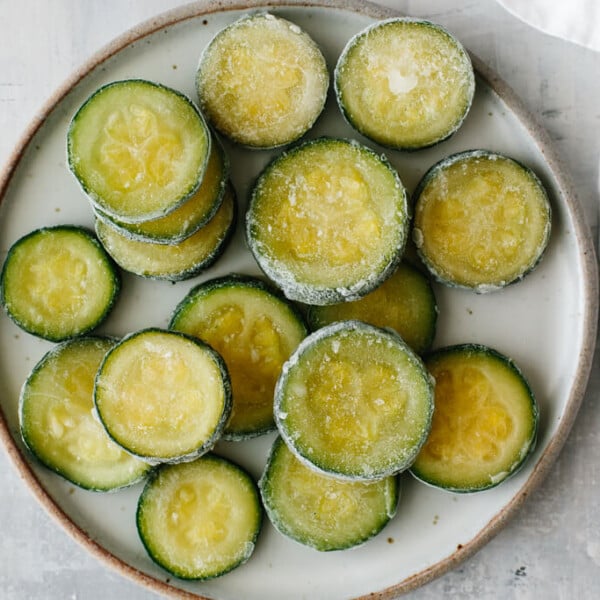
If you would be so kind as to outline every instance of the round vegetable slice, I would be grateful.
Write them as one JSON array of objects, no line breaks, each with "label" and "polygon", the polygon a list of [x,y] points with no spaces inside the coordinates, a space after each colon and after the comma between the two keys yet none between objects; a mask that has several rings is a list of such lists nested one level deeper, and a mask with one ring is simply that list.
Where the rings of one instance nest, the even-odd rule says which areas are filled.
[{"label": "round vegetable slice", "polygon": [[100,88],[85,101],[73,118],[68,132],[67,145],[69,167],[94,205],[113,218],[132,223],[158,218],[166,215],[189,198],[197,189],[202,179],[210,151],[211,137],[203,117],[195,105],[180,92],[156,83],[139,79],[112,82]]},{"label": "round vegetable slice", "polygon": [[308,320],[313,329],[341,320],[360,320],[383,328],[388,327],[396,330],[412,349],[419,354],[423,354],[432,344],[435,334],[438,311],[435,295],[429,279],[415,267],[403,262],[393,274],[377,288],[359,300],[327,306],[311,306],[308,311]]},{"label": "round vegetable slice", "polygon": [[457,39],[440,26],[424,20],[408,18],[393,18],[378,22],[361,31],[348,42],[337,63],[334,78],[337,101],[343,114],[352,126],[364,135],[385,146],[406,150],[415,150],[436,144],[448,138],[461,126],[472,104],[475,87],[474,71],[468,54]]},{"label": "round vegetable slice", "polygon": [[99,418],[111,438],[130,453],[150,463],[189,461],[210,450],[220,436],[231,411],[230,382],[224,362],[214,350],[199,340],[180,333],[150,328],[126,336],[107,354],[98,371],[94,389],[94,401]]},{"label": "round vegetable slice", "polygon": [[130,455],[112,441],[94,416],[93,397],[94,379],[99,366],[105,355],[115,344],[116,340],[98,337],[82,337],[66,341],[56,346],[45,355],[32,370],[21,391],[19,411],[21,435],[26,445],[40,462],[74,484],[93,491],[109,491],[130,485],[142,479],[150,468],[148,464]]},{"label": "round vegetable slice", "polygon": [[465,344],[439,349],[426,359],[426,365],[436,380],[435,395],[435,408],[431,431],[425,444],[411,468],[412,473],[423,482],[454,492],[474,492],[494,487],[515,473],[534,449],[538,422],[538,408],[530,386],[515,363],[494,349],[478,344]]},{"label": "round vegetable slice", "polygon": [[308,131],[323,109],[329,84],[329,75],[324,57],[311,37],[294,23],[268,13],[255,13],[243,17],[217,34],[201,55],[196,82],[201,109],[219,131],[233,140],[248,147],[263,148],[276,147],[293,141]]},{"label": "round vegetable slice", "polygon": [[325,327],[308,336],[285,364],[276,387],[274,411],[278,428],[287,445],[308,466],[326,474],[343,479],[362,481],[375,480],[407,469],[416,457],[429,432],[433,410],[433,383],[421,360],[396,333],[358,321],[342,321]]},{"label": "round vegetable slice", "polygon": [[224,438],[232,440],[240,440],[259,435],[275,428],[273,417],[273,396],[275,385],[283,364],[307,333],[306,327],[298,311],[277,291],[259,279],[247,276],[231,275],[226,277],[209,280],[193,288],[179,304],[171,318],[170,328],[198,337],[217,350],[225,361],[231,378],[233,398],[232,413],[224,432]]},{"label": "round vegetable slice", "polygon": [[520,279],[533,270],[540,260],[549,241],[551,226],[551,208],[546,191],[537,177],[529,168],[509,157],[485,150],[474,150],[455,154],[434,165],[424,176],[415,193],[415,210],[413,236],[423,262],[438,280],[448,285],[466,288],[481,293],[494,291]]},{"label": "round vegetable slice", "polygon": [[310,304],[330,304],[360,298],[372,290],[390,275],[399,263],[407,236],[408,216],[406,193],[398,175],[386,159],[354,141],[321,137],[305,143],[277,157],[260,175],[252,191],[247,214],[246,231],[249,246],[261,268],[283,291],[288,298]]},{"label": "round vegetable slice", "polygon": [[116,267],[92,232],[79,226],[61,225],[38,229],[19,239],[9,250],[1,275],[1,301],[7,313],[18,326],[31,334],[56,342],[87,333],[99,325],[109,314],[120,292],[120,278]]},{"label": "round vegetable slice", "polygon": [[137,526],[140,537],[151,558],[162,567],[178,578],[203,580],[221,576],[247,561],[253,553],[262,522],[263,514],[258,491],[255,483],[243,469],[230,461],[212,454],[208,454],[194,461],[176,465],[161,465],[150,477],[139,499],[137,513]]},{"label": "round vegetable slice", "polygon": [[277,438],[273,446],[259,485],[264,506],[273,525],[283,534],[300,543],[322,551],[342,550],[362,544],[379,533],[396,513],[399,496],[399,477],[391,476],[372,482],[358,482],[342,481],[323,475],[308,467],[296,458],[281,439]]},{"label": "round vegetable slice", "polygon": [[96,218],[96,232],[104,247],[118,265],[125,270],[143,277],[176,281],[188,279],[199,274],[217,261],[224,251],[235,230],[237,213],[237,203],[232,186],[228,185],[221,207],[210,221],[191,236],[176,244],[165,244],[135,240],[121,233],[107,222]]},{"label": "round vegetable slice", "polygon": [[221,206],[229,179],[229,162],[221,143],[213,135],[211,150],[204,175],[199,188],[187,201],[164,217],[139,223],[124,223],[110,217],[98,209],[95,210],[97,216],[108,221],[111,226],[130,239],[134,240],[166,244],[177,244],[189,237],[209,222]]}]

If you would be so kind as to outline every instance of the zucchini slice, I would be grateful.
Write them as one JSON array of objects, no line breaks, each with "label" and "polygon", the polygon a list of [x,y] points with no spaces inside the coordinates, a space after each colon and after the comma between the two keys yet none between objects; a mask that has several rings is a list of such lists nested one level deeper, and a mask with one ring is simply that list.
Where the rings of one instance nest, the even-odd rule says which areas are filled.
[{"label": "zucchini slice", "polygon": [[235,230],[237,214],[237,203],[232,186],[228,184],[221,206],[213,218],[195,233],[177,244],[169,245],[132,239],[125,235],[102,219],[96,219],[95,227],[98,237],[106,250],[120,267],[127,271],[143,277],[176,281],[192,278],[208,268],[222,255]]},{"label": "zucchini slice", "polygon": [[201,109],[217,130],[236,142],[253,148],[271,148],[292,142],[308,131],[324,108],[329,82],[329,75],[324,57],[312,38],[294,23],[268,13],[256,13],[243,17],[219,32],[203,52],[198,69],[196,83]]},{"label": "zucchini slice", "polygon": [[131,485],[144,477],[149,469],[149,465],[125,452],[106,435],[105,431],[94,416],[93,405],[93,391],[95,375],[104,356],[115,345],[116,340],[98,337],[82,337],[63,342],[48,352],[32,370],[21,391],[19,410],[21,435],[26,445],[40,462],[69,481],[83,488],[95,491],[109,491]]},{"label": "zucchini slice", "polygon": [[246,233],[249,246],[262,270],[280,287],[288,298],[310,304],[331,304],[360,298],[372,290],[389,276],[399,263],[407,236],[408,213],[406,192],[397,173],[386,159],[359,143],[343,139],[321,138],[300,145],[276,158],[260,175],[252,191],[247,214]]},{"label": "zucchini slice", "polygon": [[435,295],[429,279],[416,268],[403,261],[394,273],[376,289],[357,301],[325,306],[309,306],[307,318],[312,328],[317,329],[333,322],[352,319],[364,321],[378,327],[394,329],[417,354],[422,354],[430,348],[435,335],[438,312]]},{"label": "zucchini slice", "polygon": [[258,490],[254,481],[240,466],[213,454],[208,454],[194,461],[176,465],[162,465],[156,469],[149,479],[139,499],[136,518],[139,535],[150,557],[159,565],[178,578],[202,580],[218,577],[246,562],[252,554],[262,525],[263,513]]},{"label": "zucchini slice", "polygon": [[399,496],[399,476],[390,476],[371,482],[361,482],[341,481],[318,473],[298,460],[281,439],[277,438],[274,443],[259,485],[264,507],[272,523],[278,531],[296,541],[320,551],[342,550],[362,544],[380,532],[396,513]]},{"label": "zucchini slice", "polygon": [[549,241],[551,226],[551,208],[545,188],[531,169],[504,155],[484,150],[474,150],[455,154],[437,163],[424,175],[415,192],[415,209],[413,237],[424,263],[436,278],[447,285],[462,287],[481,293],[494,291],[522,278],[538,264]]},{"label": "zucchini slice", "polygon": [[349,480],[362,481],[376,480],[407,469],[416,457],[429,432],[433,410],[433,382],[420,359],[394,331],[382,329],[359,321],[342,321],[325,327],[308,336],[284,365],[275,390],[274,414],[278,428],[284,440],[297,457],[310,467],[327,475]]},{"label": "zucchini slice", "polygon": [[197,189],[202,179],[210,152],[211,136],[203,117],[195,105],[180,92],[147,80],[133,79],[110,83],[97,90],[79,109],[71,121],[67,139],[68,165],[94,206],[117,220],[132,223],[159,218],[169,213],[189,198]]},{"label": "zucchini slice", "polygon": [[128,452],[152,464],[163,462],[178,462],[191,460],[210,450],[220,436],[231,411],[231,395],[229,378],[224,362],[214,350],[199,340],[179,333],[150,328],[127,336],[108,352],[97,373],[94,389],[94,402],[99,418],[110,437]]},{"label": "zucchini slice", "polygon": [[206,169],[200,187],[187,201],[164,217],[139,223],[126,223],[113,219],[96,208],[95,214],[106,221],[126,237],[134,240],[166,244],[178,244],[196,232],[211,220],[221,205],[229,178],[229,162],[221,143],[213,135],[211,149]]},{"label": "zucchini slice", "polygon": [[176,308],[169,327],[199,338],[218,351],[227,365],[232,384],[233,402],[232,414],[224,432],[224,438],[231,440],[240,440],[259,435],[275,428],[273,417],[273,396],[275,385],[283,364],[307,334],[307,329],[298,311],[277,291],[257,278],[235,275],[206,281],[191,290]]},{"label": "zucchini slice", "polygon": [[350,124],[362,134],[382,145],[401,150],[415,150],[436,144],[448,138],[461,126],[472,104],[475,87],[474,71],[468,54],[458,40],[439,25],[423,20],[408,18],[394,18],[375,23],[357,34],[348,42],[337,63],[334,75],[336,97],[341,111]]},{"label": "zucchini slice", "polygon": [[535,447],[538,418],[538,409],[532,390],[518,367],[507,357],[486,346],[474,344],[465,344],[439,349],[426,360],[426,364],[436,381],[433,423],[429,437],[411,468],[413,475],[425,482],[452,492],[475,492],[496,486],[518,470]]},{"label": "zucchini slice", "polygon": [[7,313],[18,326],[36,336],[56,342],[87,333],[99,325],[109,314],[120,292],[120,277],[116,267],[92,232],[79,226],[62,225],[38,229],[26,235],[13,244],[8,253],[1,275],[1,301]]}]

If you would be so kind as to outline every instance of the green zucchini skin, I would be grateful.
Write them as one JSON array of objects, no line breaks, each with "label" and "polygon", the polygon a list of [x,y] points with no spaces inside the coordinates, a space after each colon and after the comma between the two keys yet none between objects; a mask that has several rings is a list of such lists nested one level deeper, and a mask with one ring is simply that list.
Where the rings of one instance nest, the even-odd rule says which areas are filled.
[{"label": "green zucchini skin", "polygon": [[[147,475],[150,466],[126,453],[109,439],[93,415],[92,393],[95,374],[104,354],[118,342],[116,338],[87,336],[61,342],[45,354],[32,370],[22,388],[19,400],[19,419],[21,436],[26,446],[39,462],[68,481],[84,489],[97,492],[111,492],[137,483]],[[84,393],[89,387],[89,399]],[[72,388],[74,380],[78,384]]]},{"label": "green zucchini skin", "polygon": [[[347,122],[361,134],[383,146],[402,151],[416,151],[434,146],[450,138],[462,125],[472,105],[475,89],[475,79],[473,67],[468,53],[457,39],[441,26],[430,21],[416,18],[405,17],[387,19],[374,23],[358,33],[348,41],[337,62],[334,73],[334,90],[339,109]],[[440,49],[434,59],[434,74],[430,74],[426,82],[429,86],[444,66],[439,60],[454,60],[450,73],[462,71],[462,77],[444,90],[438,100],[444,107],[453,106],[455,113],[442,128],[436,127],[428,119],[429,110],[424,106],[425,117],[411,124],[418,134],[409,131],[406,122],[412,119],[411,111],[427,98],[428,91],[418,79],[419,73],[408,74],[404,72],[413,63],[421,69],[429,65],[419,63],[421,57],[404,55],[412,50],[410,46],[410,36],[420,30],[424,37],[424,49],[433,48],[435,43],[445,46],[445,50]],[[376,78],[379,68],[384,66],[390,69],[385,83],[381,78],[377,83],[385,85],[385,90],[375,88],[375,81],[356,86],[362,98],[351,98],[352,92],[347,86],[351,86],[352,69],[366,68],[368,77]],[[387,116],[380,114],[375,91],[382,92],[388,103],[394,106]],[[371,47],[370,51],[365,50],[371,62],[378,58],[384,65],[361,65],[362,46]],[[389,33],[391,38],[383,43],[382,53],[378,54],[375,45],[379,37],[384,37]],[[402,94],[409,94],[416,87],[420,95],[400,100]],[[393,119],[398,119],[401,114],[404,122],[398,131]],[[362,105],[359,115],[358,106],[350,108],[349,102]],[[361,93],[366,88],[371,88],[371,96]],[[452,98],[458,89],[461,93],[461,99]],[[392,57],[386,55],[390,48],[396,48]],[[411,89],[402,89],[406,84]],[[396,29],[396,36],[390,35]]]},{"label": "green zucchini skin", "polygon": [[322,552],[338,551],[361,545],[378,534],[396,514],[400,493],[400,478],[394,475],[371,483],[343,482],[320,474],[301,463],[286,446],[279,436],[273,444],[264,471],[258,483],[265,510],[271,522],[279,532],[301,544]]},{"label": "green zucchini skin", "polygon": [[[248,149],[273,149],[289,144],[301,138],[313,125],[325,106],[329,84],[329,74],[325,59],[315,41],[303,30],[294,23],[268,12],[260,11],[246,14],[217,33],[201,54],[196,76],[196,88],[201,109],[216,129],[237,144]],[[287,77],[283,86],[278,86],[279,79]],[[273,63],[277,64],[277,72],[273,72]]]},{"label": "green zucchini skin", "polygon": [[[427,367],[436,379],[436,410],[441,415],[436,418],[435,410],[430,435],[410,469],[413,476],[426,484],[454,493],[473,493],[493,488],[514,475],[523,467],[535,449],[539,424],[539,409],[532,388],[519,367],[513,360],[493,348],[481,344],[467,343],[441,348],[431,353],[425,360]],[[507,455],[502,462],[494,459],[493,452],[503,452]],[[495,375],[498,391],[495,395],[492,379]],[[465,390],[457,389],[458,385],[465,386]],[[509,439],[514,432],[514,440]]]},{"label": "green zucchini skin", "polygon": [[[414,191],[414,204],[413,237],[419,257],[432,276],[443,285],[470,290],[480,294],[494,292],[520,281],[537,267],[543,258],[550,239],[552,218],[552,208],[547,191],[535,172],[520,161],[501,153],[485,149],[473,149],[453,154],[432,165],[422,178]],[[438,179],[445,182],[448,203],[455,193],[450,179],[452,171],[460,166],[464,170],[486,164],[497,165],[498,177],[502,176],[500,169],[506,168],[508,175],[522,178],[522,183],[529,186],[531,194],[537,197],[538,206],[531,208],[526,219],[528,224],[520,229],[519,249],[528,250],[523,236],[535,228],[539,238],[534,248],[530,248],[527,255],[519,261],[513,261],[514,266],[511,272],[501,273],[506,263],[499,254],[491,257],[498,265],[498,275],[484,266],[480,268],[475,267],[475,258],[468,243],[468,232],[461,235],[459,243],[461,261],[468,266],[472,274],[466,275],[454,271],[450,263],[446,264],[427,247],[428,230],[424,215],[427,194],[436,184]],[[502,226],[507,227],[516,222],[519,216],[504,220],[496,230],[493,223],[495,214],[486,214],[486,222],[477,227],[477,239],[486,239],[486,251],[491,252],[495,240],[487,241]],[[486,198],[483,193],[473,208],[475,212],[483,214],[484,209],[481,205]],[[494,193],[499,200],[503,191],[508,188],[509,183],[502,182],[501,187]],[[498,200],[495,204],[497,211],[506,210],[505,205]],[[472,175],[472,180],[479,179],[483,181],[483,176]],[[441,221],[436,218],[432,223]],[[469,207],[465,203],[465,212]],[[459,223],[452,228],[457,229]]]},{"label": "green zucchini skin", "polygon": [[[60,225],[40,228],[30,232],[15,242],[8,251],[0,276],[0,302],[7,314],[15,324],[28,333],[53,342],[58,342],[87,334],[99,326],[110,314],[120,294],[121,288],[121,278],[118,268],[91,230],[77,225]],[[54,271],[61,265],[53,263],[55,251],[72,249],[73,253],[66,267],[77,270],[80,260],[88,259],[88,266],[94,268],[94,273],[87,276],[74,276],[62,282],[59,289],[55,290],[55,306],[49,306],[51,290],[36,289],[38,275],[28,286],[25,278],[32,270],[47,273]],[[68,307],[69,300],[67,284],[81,284],[85,290],[86,303]],[[105,300],[93,299],[101,285],[104,289]],[[85,314],[92,301],[98,305],[92,314]],[[43,247],[53,243],[59,245],[51,252],[46,251]],[[73,303],[83,294],[80,290],[72,299]],[[28,300],[23,294],[31,295]],[[19,292],[19,286],[25,287]],[[42,253],[35,257],[36,252]],[[78,316],[73,318],[75,312]]]},{"label": "green zucchini skin", "polygon": [[[94,208],[95,215],[129,239],[137,241],[159,244],[177,245],[195,233],[209,222],[215,215],[221,206],[230,182],[230,164],[229,159],[222,144],[215,134],[211,134],[211,152],[208,159],[204,175],[198,189],[189,199],[167,215],[161,218],[139,223],[127,223],[111,217],[98,208]],[[201,195],[209,196],[208,206],[204,205],[192,211],[189,207],[192,203],[198,204],[197,197]],[[178,219],[182,222],[176,227]]]},{"label": "green zucchini skin", "polygon": [[[168,328],[201,338],[220,353],[228,366],[233,388],[233,407],[232,414],[223,433],[223,439],[231,441],[241,441],[262,435],[276,429],[272,414],[272,397],[277,375],[283,362],[308,332],[304,319],[297,307],[284,297],[280,290],[260,278],[236,273],[206,281],[192,288],[175,308]],[[223,330],[214,323],[222,317],[226,319],[229,314],[233,320],[229,325],[234,331]],[[264,352],[265,372],[261,371],[262,363],[260,358]],[[253,384],[260,384],[262,391],[257,394]],[[248,420],[253,410],[257,411],[256,415]],[[272,340],[265,348],[265,338]],[[213,304],[212,309],[202,309]],[[285,346],[290,352],[282,351]],[[251,309],[256,305],[256,313]]]},{"label": "green zucchini skin", "polygon": [[[96,219],[95,226],[99,240],[116,263],[124,270],[144,278],[177,282],[187,280],[199,275],[215,264],[224,253],[233,237],[237,226],[238,212],[238,205],[233,186],[228,184],[221,206],[211,221],[178,244],[167,245],[130,239],[111,227],[108,223],[100,219]],[[177,255],[186,254],[185,248],[192,245],[206,235],[213,236],[212,244],[198,255],[194,254],[181,265]],[[175,259],[169,258],[169,253],[175,253]]]},{"label": "green zucchini skin", "polygon": [[[149,327],[127,335],[107,353],[101,363],[95,378],[93,394],[95,410],[108,436],[129,453],[152,465],[163,463],[172,464],[191,461],[210,451],[220,438],[231,412],[232,398],[230,378],[226,365],[218,353],[199,339],[182,333],[154,327]],[[220,396],[217,407],[200,421],[196,417],[194,432],[190,432],[183,414],[187,411],[189,420],[198,415],[182,404],[175,413],[171,408],[176,402],[171,398],[170,403],[159,402],[166,407],[154,423],[147,411],[131,415],[126,419],[116,419],[110,414],[117,388],[122,392],[118,395],[121,414],[149,405],[151,411],[155,410],[158,402],[156,393],[172,394],[179,380],[189,379],[192,372],[187,364],[187,373],[175,378],[168,370],[183,364],[182,358],[176,365],[170,359],[173,352],[183,353],[188,347],[196,352],[200,351],[210,366],[210,373],[204,375],[214,383]],[[133,403],[124,378],[134,376],[134,368],[145,371],[139,375],[147,374],[147,368],[143,362],[148,360],[159,369],[167,369],[166,374],[160,378],[154,377],[153,386],[147,388],[148,397]],[[139,358],[129,366],[129,370],[113,366],[132,344]],[[170,345],[160,357],[157,350],[161,343]],[[186,390],[180,390],[176,400],[181,396],[184,403]],[[169,379],[173,385],[165,389],[163,383]],[[163,438],[156,439],[159,433]]]},{"label": "green zucchini skin", "polygon": [[[160,465],[153,470],[139,499],[136,514],[136,523],[139,536],[150,558],[163,569],[181,580],[207,580],[222,576],[248,561],[254,551],[263,524],[264,514],[257,485],[247,471],[237,464],[211,452],[191,462],[174,465]],[[247,522],[238,523],[236,533],[242,534],[231,556],[222,557],[222,561],[214,560],[215,546],[207,541],[204,549],[191,548],[179,549],[170,531],[156,531],[160,528],[178,527],[178,521],[173,522],[173,513],[177,511],[177,504],[174,511],[168,511],[174,502],[196,512],[187,532],[195,527],[200,527],[213,516],[202,510],[201,488],[192,488],[196,485],[204,485],[206,491],[211,488],[210,494],[222,494],[224,504],[235,504],[237,514],[242,513]],[[217,475],[229,475],[233,484],[237,480],[237,489],[225,488],[210,481],[211,469],[217,471]],[[212,520],[212,524],[215,529],[223,528],[227,523]],[[204,534],[201,528],[195,538],[202,538]],[[178,478],[183,479],[185,485],[177,486]],[[186,542],[191,546],[195,540]],[[231,498],[235,492],[237,497]]]},{"label": "green zucchini skin", "polygon": [[310,326],[314,330],[336,321],[356,319],[384,328],[391,328],[398,332],[408,344],[417,354],[422,355],[428,351],[432,344],[435,336],[438,314],[438,308],[434,291],[428,277],[409,263],[403,261],[394,273],[372,292],[357,301],[325,306],[308,306],[307,316]]},{"label": "green zucchini skin", "polygon": [[[281,288],[287,298],[306,304],[324,305],[359,299],[374,289],[393,273],[400,262],[408,235],[409,215],[407,194],[398,174],[386,157],[355,141],[340,138],[322,137],[302,143],[280,154],[263,169],[250,192],[245,231],[248,246],[265,275]],[[353,185],[362,190],[368,188],[379,203],[368,208],[365,203],[357,210],[356,203],[364,202],[364,194],[355,199]],[[342,200],[333,208],[330,189],[340,191]],[[312,194],[302,187],[308,178],[318,193]],[[362,242],[363,238],[377,241],[377,249],[368,248]],[[344,196],[345,186],[349,186],[351,193]],[[333,243],[342,250],[332,251]],[[353,257],[342,263],[347,255]],[[333,172],[338,167],[342,173]]]},{"label": "green zucchini skin", "polygon": [[348,481],[372,481],[401,472],[409,468],[427,439],[433,414],[434,382],[422,361],[396,332],[354,320],[336,322],[317,330],[304,339],[283,367],[275,391],[274,415],[278,430],[285,443],[305,465],[325,475]]},{"label": "green zucchini skin", "polygon": [[[185,202],[197,191],[202,180],[210,154],[211,142],[210,131],[201,112],[191,99],[179,91],[159,83],[142,79],[128,79],[111,82],[102,86],[86,99],[72,118],[67,135],[67,157],[68,167],[92,205],[110,217],[126,223],[137,223],[162,217],[168,214]],[[118,201],[109,197],[117,190],[109,183],[102,183],[103,179],[117,174],[114,169],[102,172],[88,163],[87,157],[83,156],[81,150],[85,144],[85,137],[91,135],[97,136],[110,126],[115,113],[105,114],[110,107],[104,106],[112,94],[129,91],[135,88],[142,97],[138,104],[132,101],[126,107],[122,102],[118,108],[132,110],[132,104],[137,111],[142,105],[143,97],[158,94],[167,98],[175,105],[168,108],[172,117],[175,110],[185,110],[186,126],[180,129],[191,130],[192,126],[197,130],[198,138],[202,138],[205,148],[202,156],[197,157],[189,169],[191,174],[186,177],[190,180],[180,185],[181,190],[169,190],[161,183],[155,187],[164,186],[163,193],[147,208],[140,208],[138,202],[132,201],[127,206],[124,200]],[[126,134],[133,145],[137,144],[134,138],[143,136],[148,141],[147,132],[142,128],[141,132],[126,130]],[[128,115],[130,126],[141,116],[138,114]],[[121,192],[122,198],[127,198],[127,184],[122,182],[124,188]],[[145,193],[154,193],[151,186],[146,185]],[[179,157],[184,152],[185,148],[173,153]],[[83,134],[79,133],[80,127],[84,128]],[[138,194],[139,198],[144,199],[144,194]],[[153,171],[152,164],[146,170]],[[129,179],[135,179],[137,175],[131,175]],[[191,142],[188,139],[188,150]],[[168,178],[171,184],[173,178]]]}]

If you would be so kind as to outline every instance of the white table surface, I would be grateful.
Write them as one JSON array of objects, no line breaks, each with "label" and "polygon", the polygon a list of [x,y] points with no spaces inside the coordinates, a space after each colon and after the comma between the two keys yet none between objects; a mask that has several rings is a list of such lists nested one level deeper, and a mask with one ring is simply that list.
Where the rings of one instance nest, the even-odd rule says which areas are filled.
[{"label": "white table surface", "polygon": [[[474,598],[573,600],[600,599],[600,375],[596,358],[588,390],[570,437],[547,478],[504,529],[489,544],[456,569],[405,597],[423,600],[451,597]],[[600,155],[600,54],[537,32],[510,16],[493,0],[388,0],[379,2],[414,16],[424,16],[447,27],[473,52],[507,81],[547,130],[559,154],[573,178],[575,190],[593,230],[597,232],[598,170]],[[178,0],[0,0],[0,164],[4,164],[24,129],[49,95],[90,55],[130,27],[158,13],[183,3]],[[27,489],[5,452],[0,451],[0,599],[5,600],[63,600],[146,599],[157,597],[99,563],[50,519]]]}]

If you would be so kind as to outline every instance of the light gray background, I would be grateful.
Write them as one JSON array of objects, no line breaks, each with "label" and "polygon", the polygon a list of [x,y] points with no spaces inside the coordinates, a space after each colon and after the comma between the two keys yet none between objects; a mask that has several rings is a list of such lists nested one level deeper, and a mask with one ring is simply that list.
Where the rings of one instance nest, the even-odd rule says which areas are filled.
[{"label": "light gray background", "polygon": [[[600,598],[600,378],[596,358],[587,394],[567,444],[543,485],[531,496],[516,517],[485,547],[457,569],[405,597],[411,600],[427,600],[456,596],[482,599],[583,600]],[[492,0],[388,0],[379,2],[410,15],[424,16],[445,26],[511,85],[548,132],[574,180],[574,188],[592,227],[597,231],[598,167],[600,156],[600,54],[537,32],[512,17]],[[25,128],[47,97],[89,56],[113,38],[143,20],[182,3],[178,0],[0,0],[0,164],[4,164]],[[72,540],[37,504],[5,453],[0,450],[0,600],[61,600],[150,599],[156,596],[105,567]]]}]

